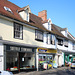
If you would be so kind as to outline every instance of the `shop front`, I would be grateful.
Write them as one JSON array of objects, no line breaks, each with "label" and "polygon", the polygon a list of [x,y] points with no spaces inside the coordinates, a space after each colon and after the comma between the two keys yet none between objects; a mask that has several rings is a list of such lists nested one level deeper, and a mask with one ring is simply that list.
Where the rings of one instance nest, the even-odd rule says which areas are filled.
[{"label": "shop front", "polygon": [[64,65],[68,67],[72,65],[70,64],[74,61],[75,55],[74,53],[64,53],[64,62],[65,64]]},{"label": "shop front", "polygon": [[47,49],[43,48],[39,48],[37,49],[38,55],[38,68],[41,69],[48,69],[53,68],[53,65],[54,57],[57,52],[57,50]]},{"label": "shop front", "polygon": [[20,72],[21,71],[25,71],[32,70],[36,68],[35,61],[35,56],[36,58],[35,51],[36,53],[35,48],[26,47],[18,46],[9,45],[5,45],[4,48],[4,56],[5,54],[4,61],[4,69],[8,71],[12,71],[12,72],[16,71]]}]

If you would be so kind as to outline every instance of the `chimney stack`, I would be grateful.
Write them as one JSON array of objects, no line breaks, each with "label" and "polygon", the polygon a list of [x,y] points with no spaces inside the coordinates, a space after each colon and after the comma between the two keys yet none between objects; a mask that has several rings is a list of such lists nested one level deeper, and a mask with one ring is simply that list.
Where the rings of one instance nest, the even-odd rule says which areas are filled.
[{"label": "chimney stack", "polygon": [[38,13],[38,17],[41,17],[44,21],[47,20],[47,12],[48,11],[44,10]]}]

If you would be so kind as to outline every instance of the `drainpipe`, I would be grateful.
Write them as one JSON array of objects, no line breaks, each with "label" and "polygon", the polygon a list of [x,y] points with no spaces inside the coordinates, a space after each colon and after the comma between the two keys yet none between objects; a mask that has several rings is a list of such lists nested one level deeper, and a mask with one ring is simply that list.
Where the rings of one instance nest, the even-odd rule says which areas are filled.
[{"label": "drainpipe", "polygon": [[38,64],[40,63],[38,63],[39,61],[38,62],[39,57],[38,59],[39,53],[37,52],[37,48],[36,51],[36,63],[37,71],[40,71],[38,70],[39,66]]}]

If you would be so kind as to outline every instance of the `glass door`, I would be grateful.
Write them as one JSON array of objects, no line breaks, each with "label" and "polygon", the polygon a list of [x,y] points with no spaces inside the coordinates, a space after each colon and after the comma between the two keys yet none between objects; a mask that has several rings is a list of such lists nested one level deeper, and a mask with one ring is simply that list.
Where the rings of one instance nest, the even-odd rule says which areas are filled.
[{"label": "glass door", "polygon": [[27,70],[32,69],[36,68],[35,67],[35,54],[33,53],[19,53],[20,58],[19,56],[20,60],[20,69],[21,71],[25,70],[29,69]]}]

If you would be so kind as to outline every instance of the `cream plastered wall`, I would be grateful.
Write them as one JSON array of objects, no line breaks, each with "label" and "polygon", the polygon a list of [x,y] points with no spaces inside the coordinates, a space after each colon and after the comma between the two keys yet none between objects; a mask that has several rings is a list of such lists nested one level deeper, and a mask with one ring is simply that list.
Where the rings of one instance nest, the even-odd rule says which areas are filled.
[{"label": "cream plastered wall", "polygon": [[16,42],[27,44],[35,45],[39,46],[43,46],[43,42],[36,41],[35,38],[35,30],[33,29],[31,29],[25,26],[23,26],[23,40],[17,39],[14,38],[14,31],[13,22],[0,18],[0,35],[1,35],[3,40],[6,40]]}]

